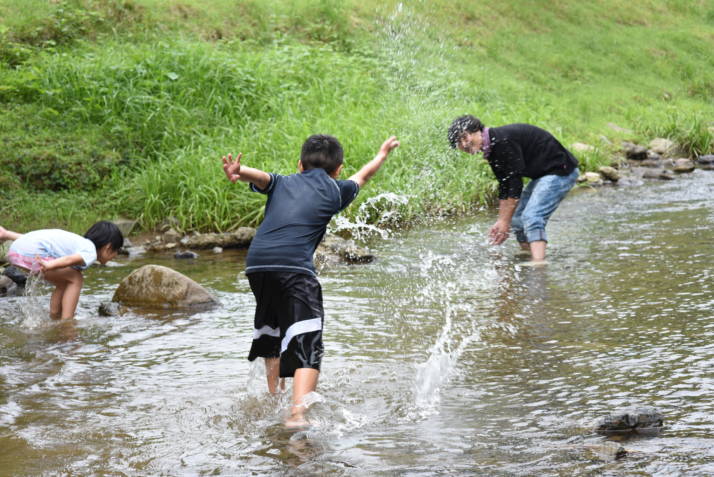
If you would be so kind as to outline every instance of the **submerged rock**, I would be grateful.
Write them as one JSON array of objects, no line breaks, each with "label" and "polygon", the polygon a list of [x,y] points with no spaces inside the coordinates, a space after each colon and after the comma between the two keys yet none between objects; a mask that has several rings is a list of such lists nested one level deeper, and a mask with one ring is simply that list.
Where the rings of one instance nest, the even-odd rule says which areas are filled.
[{"label": "submerged rock", "polygon": [[620,444],[613,442],[605,442],[597,444],[590,444],[584,445],[584,448],[587,452],[594,460],[598,460],[606,462],[610,462],[624,458],[627,454],[626,449]]},{"label": "submerged rock", "polygon": [[663,416],[659,411],[653,408],[637,408],[630,410],[624,411],[606,416],[598,421],[595,427],[596,432],[603,435],[620,435],[633,434],[656,435],[660,433],[663,427]]},{"label": "submerged rock", "polygon": [[174,258],[179,259],[195,259],[199,257],[200,256],[196,253],[191,251],[179,251],[174,254]]},{"label": "submerged rock", "polygon": [[122,280],[114,294],[112,301],[127,305],[132,305],[167,308],[180,308],[201,305],[214,305],[219,302],[203,287],[188,277],[167,267],[156,265],[145,265],[136,270]]},{"label": "submerged rock", "polygon": [[105,317],[116,316],[120,315],[122,312],[122,308],[120,304],[116,302],[104,302],[100,304],[98,310],[98,314]]},{"label": "submerged rock", "polygon": [[641,167],[639,168],[633,168],[632,171],[635,175],[644,179],[672,180],[674,177],[673,173],[664,169],[660,169],[648,168]]}]

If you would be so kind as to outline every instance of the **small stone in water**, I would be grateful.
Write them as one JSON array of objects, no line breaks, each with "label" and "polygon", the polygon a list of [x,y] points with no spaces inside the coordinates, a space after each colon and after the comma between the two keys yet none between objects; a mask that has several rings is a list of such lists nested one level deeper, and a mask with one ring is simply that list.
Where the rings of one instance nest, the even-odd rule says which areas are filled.
[{"label": "small stone in water", "polygon": [[199,255],[197,253],[190,251],[180,251],[175,253],[174,258],[179,259],[193,259],[198,258]]},{"label": "small stone in water", "polygon": [[596,425],[595,431],[600,434],[608,435],[619,434],[639,434],[654,435],[659,434],[663,427],[663,416],[656,409],[648,408],[638,408],[633,410],[625,411],[616,414],[612,414],[600,419]]},{"label": "small stone in water", "polygon": [[214,247],[212,250],[214,254],[219,254],[223,253],[223,248],[221,247]]}]

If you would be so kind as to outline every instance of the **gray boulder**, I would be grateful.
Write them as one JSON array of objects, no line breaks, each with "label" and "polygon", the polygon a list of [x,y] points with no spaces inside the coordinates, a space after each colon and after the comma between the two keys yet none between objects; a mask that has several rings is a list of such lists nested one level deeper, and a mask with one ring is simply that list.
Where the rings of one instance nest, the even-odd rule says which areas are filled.
[{"label": "gray boulder", "polygon": [[218,303],[217,299],[210,294],[206,289],[191,279],[180,273],[167,267],[156,265],[145,265],[134,271],[122,280],[114,294],[112,301],[126,305],[168,308],[182,308],[200,306],[214,305]]},{"label": "gray boulder", "polygon": [[710,154],[708,155],[702,155],[697,158],[697,163],[704,165],[714,165],[714,154]]},{"label": "gray boulder", "polygon": [[351,264],[361,264],[373,262],[375,256],[367,250],[358,246],[351,240],[347,240],[335,235],[328,235],[319,245],[315,253],[315,262],[319,265],[344,263]]},{"label": "gray boulder", "polygon": [[675,159],[673,168],[674,172],[679,173],[688,173],[694,171],[695,167],[694,163],[691,159],[685,158]]},{"label": "gray boulder", "polygon": [[676,144],[671,140],[664,138],[654,138],[649,144],[649,149],[653,152],[663,156],[668,157],[676,150]]}]

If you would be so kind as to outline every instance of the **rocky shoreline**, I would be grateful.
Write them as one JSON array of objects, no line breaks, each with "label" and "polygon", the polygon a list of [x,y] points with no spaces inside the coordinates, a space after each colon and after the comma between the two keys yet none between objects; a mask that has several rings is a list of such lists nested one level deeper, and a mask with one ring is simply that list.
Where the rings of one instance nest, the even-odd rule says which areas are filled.
[{"label": "rocky shoreline", "polygon": [[[705,170],[714,170],[714,154],[701,155],[694,159],[687,157],[673,141],[665,138],[654,138],[647,147],[626,141],[622,143],[621,155],[615,156],[609,166],[600,167],[597,172],[584,172],[578,179],[578,183],[591,186],[599,186],[609,183],[637,183],[643,180],[672,180],[678,175],[692,172],[697,168]],[[596,150],[593,146],[581,143],[576,143],[570,146],[577,153],[589,152]]]}]

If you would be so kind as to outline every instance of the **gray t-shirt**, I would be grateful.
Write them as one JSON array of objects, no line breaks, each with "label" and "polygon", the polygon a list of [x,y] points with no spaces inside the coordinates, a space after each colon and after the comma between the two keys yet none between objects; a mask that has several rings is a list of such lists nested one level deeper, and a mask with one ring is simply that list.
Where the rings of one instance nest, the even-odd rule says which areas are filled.
[{"label": "gray t-shirt", "polygon": [[280,271],[302,273],[315,275],[313,255],[326,230],[327,225],[333,216],[351,203],[359,192],[359,186],[353,180],[334,180],[322,169],[312,169],[302,173],[285,176],[270,173],[271,181],[265,190],[259,190],[251,183],[251,189],[268,195],[265,211],[265,217],[250,245],[246,260],[246,273],[265,271]]}]

